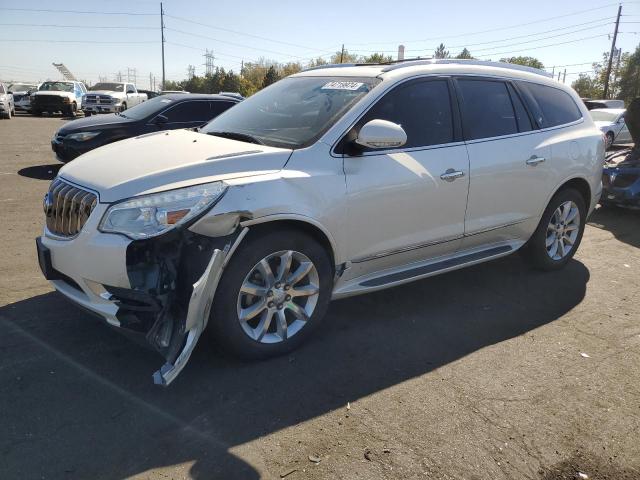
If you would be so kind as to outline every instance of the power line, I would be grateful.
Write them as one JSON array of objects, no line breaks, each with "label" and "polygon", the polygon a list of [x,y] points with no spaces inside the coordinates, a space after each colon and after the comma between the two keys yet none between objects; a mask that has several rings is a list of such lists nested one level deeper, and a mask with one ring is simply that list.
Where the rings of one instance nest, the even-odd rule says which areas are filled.
[{"label": "power line", "polygon": [[35,39],[0,39],[0,42],[23,42],[46,43],[79,43],[102,44],[117,44],[121,45],[142,44],[146,44],[157,43],[154,41],[102,41],[80,40],[57,40]]},{"label": "power line", "polygon": [[442,37],[435,37],[423,39],[413,40],[379,42],[357,43],[352,45],[369,45],[378,44],[401,43],[407,43],[428,42],[477,35],[510,29],[542,23],[556,19],[570,17],[581,14],[612,7],[613,6],[618,6],[618,3],[612,3],[598,7],[597,7],[570,13],[541,19],[533,21],[485,30],[466,33]]},{"label": "power line", "polygon": [[88,14],[113,15],[141,16],[155,16],[158,14],[150,13],[119,12],[88,11],[69,10],[47,9],[40,9],[18,8],[10,8],[0,7],[0,10],[11,11],[35,12],[58,13]]},{"label": "power line", "polygon": [[[465,48],[504,42],[521,38],[524,38],[567,29],[593,23],[595,22],[585,22],[585,23],[573,25],[535,33],[496,40],[471,44],[448,46],[449,49]],[[607,22],[592,26],[567,32],[561,34],[538,38],[507,45],[489,47],[483,50],[499,48],[504,48],[527,43],[531,43],[548,39],[561,37],[567,35],[603,27],[612,24],[611,22],[607,21]],[[383,53],[395,53],[397,50],[376,50],[376,52]],[[349,50],[355,52],[369,52],[374,50]],[[409,51],[425,51],[425,49],[406,49]],[[474,52],[481,51],[484,49],[475,49]],[[603,22],[603,18],[596,21],[599,22]],[[431,51],[434,49],[426,49],[427,51]]]},{"label": "power line", "polygon": [[136,27],[126,26],[115,26],[93,25],[69,25],[47,24],[40,24],[18,23],[0,23],[0,26],[10,26],[33,27],[40,27],[63,28],[93,29],[121,29],[144,30],[156,30],[156,27],[144,27],[140,26]]},{"label": "power line", "polygon": [[[521,45],[554,38],[562,37],[569,34],[576,33],[592,29],[610,25],[610,22],[605,23],[607,24],[598,25],[594,27],[589,27],[561,34],[554,35],[526,41],[490,47],[485,48],[481,49],[475,49],[474,52],[478,52],[500,48],[504,48]],[[459,47],[450,47],[453,48],[461,48]]]},{"label": "power line", "polygon": [[275,51],[267,49],[257,48],[242,44],[240,44],[219,39],[204,35],[193,33],[171,28],[167,27],[166,26],[166,30],[175,32],[186,35],[202,38],[238,47],[259,50],[270,53],[280,55],[293,57],[294,56],[283,52]]},{"label": "power line", "polygon": [[165,16],[171,18],[181,21],[202,26],[208,28],[232,33],[249,37],[267,41],[284,45],[300,48],[317,51],[317,49],[302,45],[273,39],[253,34],[251,34],[230,29],[216,26],[192,20],[182,17],[170,15],[166,14]]},{"label": "power line", "polygon": [[504,55],[526,51],[531,50],[546,48],[572,43],[593,39],[601,37],[608,37],[609,34],[594,35],[596,36],[585,37],[573,40],[540,46],[536,46],[518,50],[507,52],[494,52],[481,55],[484,57],[495,56],[500,55]]}]

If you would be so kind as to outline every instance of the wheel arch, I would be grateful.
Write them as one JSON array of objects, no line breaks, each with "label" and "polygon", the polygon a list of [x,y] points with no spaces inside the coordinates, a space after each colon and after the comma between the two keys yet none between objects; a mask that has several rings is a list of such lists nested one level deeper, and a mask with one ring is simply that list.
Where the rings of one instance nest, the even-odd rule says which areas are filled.
[{"label": "wheel arch", "polygon": [[588,181],[581,177],[575,177],[567,180],[563,183],[554,191],[552,196],[549,198],[549,202],[558,192],[570,188],[577,190],[583,198],[586,207],[588,211],[591,204],[592,196],[591,187]]},{"label": "wheel arch", "polygon": [[242,222],[241,226],[250,228],[250,232],[258,230],[267,230],[284,227],[287,227],[299,230],[310,235],[323,246],[331,258],[332,265],[336,266],[336,261],[339,261],[336,244],[334,239],[330,232],[321,224],[312,218],[300,215],[268,215],[270,216],[261,217]]}]

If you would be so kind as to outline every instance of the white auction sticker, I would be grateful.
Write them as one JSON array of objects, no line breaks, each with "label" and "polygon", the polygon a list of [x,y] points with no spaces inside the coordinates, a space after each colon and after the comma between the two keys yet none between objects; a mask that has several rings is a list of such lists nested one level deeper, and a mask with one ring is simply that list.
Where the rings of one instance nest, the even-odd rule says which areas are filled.
[{"label": "white auction sticker", "polygon": [[363,84],[362,82],[358,82],[336,81],[332,81],[334,82],[329,82],[322,86],[321,89],[342,90],[358,90]]}]

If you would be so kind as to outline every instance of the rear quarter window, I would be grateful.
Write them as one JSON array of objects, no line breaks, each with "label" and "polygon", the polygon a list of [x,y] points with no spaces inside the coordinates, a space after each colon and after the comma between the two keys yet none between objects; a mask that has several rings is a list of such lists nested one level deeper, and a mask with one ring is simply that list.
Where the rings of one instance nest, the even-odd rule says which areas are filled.
[{"label": "rear quarter window", "polygon": [[552,127],[569,123],[576,121],[582,118],[582,113],[570,95],[566,92],[558,88],[526,82],[518,82],[520,89],[524,92],[528,103],[537,123],[542,128]]}]

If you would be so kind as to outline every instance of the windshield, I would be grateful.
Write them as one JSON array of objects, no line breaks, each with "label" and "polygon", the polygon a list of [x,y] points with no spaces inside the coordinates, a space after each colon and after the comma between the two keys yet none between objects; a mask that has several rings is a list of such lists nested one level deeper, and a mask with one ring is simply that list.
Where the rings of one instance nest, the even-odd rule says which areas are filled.
[{"label": "windshield", "polygon": [[45,82],[40,86],[39,91],[57,91],[74,92],[74,84],[70,82]]},{"label": "windshield", "polygon": [[36,90],[36,85],[28,84],[10,84],[8,88],[9,91],[16,92],[32,90]]},{"label": "windshield", "polygon": [[300,148],[310,145],[332,126],[348,109],[369,92],[380,81],[374,78],[314,77],[294,77],[281,80],[243,101],[214,119],[200,130],[204,133],[216,134],[216,132],[249,136],[266,145],[290,148]]},{"label": "windshield", "polygon": [[160,112],[174,102],[172,99],[165,97],[156,97],[146,101],[133,107],[128,109],[123,113],[120,114],[127,118],[138,120],[144,119],[149,116]]},{"label": "windshield", "polygon": [[592,110],[590,112],[591,116],[594,121],[605,121],[614,122],[620,113],[616,112],[612,112],[601,110],[600,111]]},{"label": "windshield", "polygon": [[98,83],[89,88],[90,91],[98,91],[102,90],[109,91],[123,92],[124,90],[124,85],[119,83]]}]

